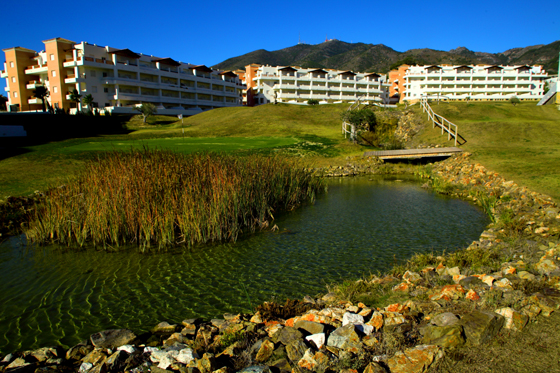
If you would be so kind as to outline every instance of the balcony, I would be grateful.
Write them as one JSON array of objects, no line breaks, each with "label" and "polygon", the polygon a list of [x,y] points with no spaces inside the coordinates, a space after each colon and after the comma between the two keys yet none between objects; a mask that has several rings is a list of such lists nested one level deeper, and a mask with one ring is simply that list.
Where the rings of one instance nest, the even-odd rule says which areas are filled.
[{"label": "balcony", "polygon": [[27,66],[25,70],[25,74],[35,74],[47,73],[48,69],[46,64],[42,65]]},{"label": "balcony", "polygon": [[35,89],[40,86],[44,86],[44,84],[40,81],[28,81],[26,87],[28,89]]},{"label": "balcony", "polygon": [[2,71],[1,72],[0,77],[3,78],[7,78],[8,76],[8,75],[6,70]]},{"label": "balcony", "polygon": [[44,101],[35,97],[29,97],[28,100],[28,104],[42,104],[43,102]]}]

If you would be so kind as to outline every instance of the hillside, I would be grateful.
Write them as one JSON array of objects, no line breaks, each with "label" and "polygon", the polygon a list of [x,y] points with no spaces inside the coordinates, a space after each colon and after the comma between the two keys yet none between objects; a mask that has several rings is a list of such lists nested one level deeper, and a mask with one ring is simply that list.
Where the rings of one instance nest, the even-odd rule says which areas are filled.
[{"label": "hillside", "polygon": [[275,51],[258,50],[226,60],[212,67],[217,69],[230,70],[240,69],[249,64],[253,63],[276,66],[284,66],[288,65],[306,67],[328,68],[366,72],[388,72],[392,65],[397,65],[403,62],[425,64],[473,64],[477,63],[496,64],[542,64],[549,73],[556,73],[558,66],[558,52],[560,48],[560,40],[546,45],[538,45],[521,48],[515,48],[499,53],[474,52],[464,47],[460,47],[449,51],[440,51],[426,48],[409,50],[405,52],[399,52],[382,44],[347,43],[336,39],[316,45],[300,44]]}]

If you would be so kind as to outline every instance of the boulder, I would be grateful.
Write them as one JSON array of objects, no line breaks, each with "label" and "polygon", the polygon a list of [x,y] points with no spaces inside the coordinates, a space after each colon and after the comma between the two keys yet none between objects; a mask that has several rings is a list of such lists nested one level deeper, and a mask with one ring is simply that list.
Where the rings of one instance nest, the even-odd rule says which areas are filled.
[{"label": "boulder", "polygon": [[324,345],[326,340],[326,336],[325,333],[316,333],[318,334],[313,334],[306,337],[306,340],[314,343],[317,349],[321,349],[323,345]]},{"label": "boulder", "polygon": [[286,353],[289,359],[294,362],[298,362],[303,356],[308,347],[303,340],[299,339],[293,341],[289,344],[286,347]]},{"label": "boulder", "polygon": [[529,317],[520,313],[509,307],[503,308],[495,310],[496,313],[502,315],[505,319],[505,323],[504,328],[513,330],[520,331],[524,328],[528,321]]},{"label": "boulder", "polygon": [[269,340],[264,340],[261,344],[256,356],[256,360],[259,364],[260,363],[267,361],[271,356],[274,350],[274,343],[273,343]]},{"label": "boulder", "polygon": [[372,362],[368,364],[364,370],[363,373],[387,373],[386,369],[384,368],[379,364],[375,362]]},{"label": "boulder", "polygon": [[247,367],[239,371],[238,373],[271,373],[271,372],[268,366],[264,365],[256,365],[248,367]]},{"label": "boulder", "polygon": [[348,312],[346,312],[343,316],[343,320],[342,324],[343,326],[349,324],[362,324],[364,321],[363,316],[354,313]]},{"label": "boulder", "polygon": [[459,318],[454,314],[450,312],[446,312],[440,314],[436,316],[431,319],[431,324],[441,327],[449,326],[455,324],[459,321]]},{"label": "boulder", "polygon": [[198,356],[191,348],[185,348],[181,350],[180,350],[178,354],[175,359],[179,362],[186,365],[195,360]]},{"label": "boulder", "polygon": [[299,321],[295,323],[294,327],[297,329],[302,329],[306,331],[310,334],[314,334],[323,333],[324,331],[324,325],[320,323],[304,320],[299,320]]},{"label": "boulder", "polygon": [[120,346],[129,344],[137,338],[135,334],[131,331],[126,329],[114,329],[112,330],[107,330],[97,333],[91,335],[90,339],[93,345],[97,348],[101,348],[114,349]]},{"label": "boulder", "polygon": [[172,325],[167,322],[163,321],[165,322],[161,322],[158,324],[153,328],[152,328],[151,332],[155,334],[164,334],[173,333],[176,331],[177,325],[174,324]]},{"label": "boulder", "polygon": [[325,372],[329,363],[328,356],[323,353],[319,351],[314,353],[312,349],[305,350],[305,352],[303,357],[299,360],[298,365],[300,367],[308,370],[314,372],[320,373]]},{"label": "boulder", "polygon": [[379,312],[374,312],[371,318],[367,323],[367,324],[372,326],[374,330],[375,331],[379,331],[383,326],[383,314]]},{"label": "boulder", "polygon": [[423,336],[422,343],[430,345],[436,345],[442,347],[450,347],[450,348],[462,346],[465,342],[465,338],[463,335],[463,327],[457,322],[450,325],[442,326],[428,325],[421,330]]},{"label": "boulder", "polygon": [[359,336],[356,332],[353,324],[349,324],[338,328],[331,333],[329,337],[327,342],[327,346],[339,348],[345,350],[352,352],[358,352],[362,347]]},{"label": "boulder", "polygon": [[474,311],[463,316],[461,320],[461,324],[463,328],[468,341],[476,345],[479,345],[487,342],[493,338],[502,328],[505,321],[504,317],[493,312],[485,311]]},{"label": "boulder", "polygon": [[279,332],[278,341],[278,342],[283,343],[281,344],[287,345],[291,343],[292,341],[303,338],[303,334],[297,329],[292,327],[285,327]]},{"label": "boulder", "polygon": [[391,373],[420,373],[424,372],[435,362],[443,356],[443,351],[440,347],[431,345],[421,345],[413,348],[409,348],[404,351],[399,351],[392,357],[387,360],[387,364],[389,367]]}]

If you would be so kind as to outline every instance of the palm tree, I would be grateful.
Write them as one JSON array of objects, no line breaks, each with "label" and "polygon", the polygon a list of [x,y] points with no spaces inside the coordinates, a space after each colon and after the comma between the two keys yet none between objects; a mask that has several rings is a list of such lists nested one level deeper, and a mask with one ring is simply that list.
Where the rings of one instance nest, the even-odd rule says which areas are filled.
[{"label": "palm tree", "polygon": [[38,86],[33,92],[34,97],[41,100],[43,113],[44,112],[46,112],[46,108],[45,101],[47,97],[48,97],[50,93],[46,87],[44,86]]},{"label": "palm tree", "polygon": [[[78,110],[78,105],[80,102],[82,95],[79,94],[76,88],[70,94],[69,100],[72,102],[76,103],[76,107]],[[78,111],[75,112],[78,113]]]},{"label": "palm tree", "polygon": [[90,106],[93,102],[93,96],[90,94],[86,95],[85,95],[82,100],[82,103],[87,106],[87,107],[91,109]]},{"label": "palm tree", "polygon": [[8,100],[9,99],[1,94],[0,95],[0,111],[5,111],[7,109],[6,104],[6,103]]}]

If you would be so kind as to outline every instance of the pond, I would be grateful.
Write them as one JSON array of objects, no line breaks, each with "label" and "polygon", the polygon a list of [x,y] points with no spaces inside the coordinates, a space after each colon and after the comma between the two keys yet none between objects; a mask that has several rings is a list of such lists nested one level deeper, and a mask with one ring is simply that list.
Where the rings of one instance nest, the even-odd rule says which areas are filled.
[{"label": "pond", "polygon": [[34,247],[26,245],[24,237],[13,237],[0,245],[0,351],[4,353],[59,344],[69,347],[87,338],[91,333],[112,328],[128,328],[136,332],[146,331],[161,321],[178,322],[192,317],[215,318],[225,313],[247,312],[264,301],[297,298],[324,292],[327,284],[389,269],[394,260],[405,260],[415,253],[451,251],[465,247],[478,238],[489,220],[479,208],[461,200],[453,199],[424,190],[416,179],[400,178],[353,178],[328,180],[329,193],[321,195],[315,203],[276,217],[278,232],[261,232],[232,243],[197,246],[193,249],[153,254],[142,254],[133,249],[116,253],[99,252],[92,250],[77,252],[55,247]]}]

